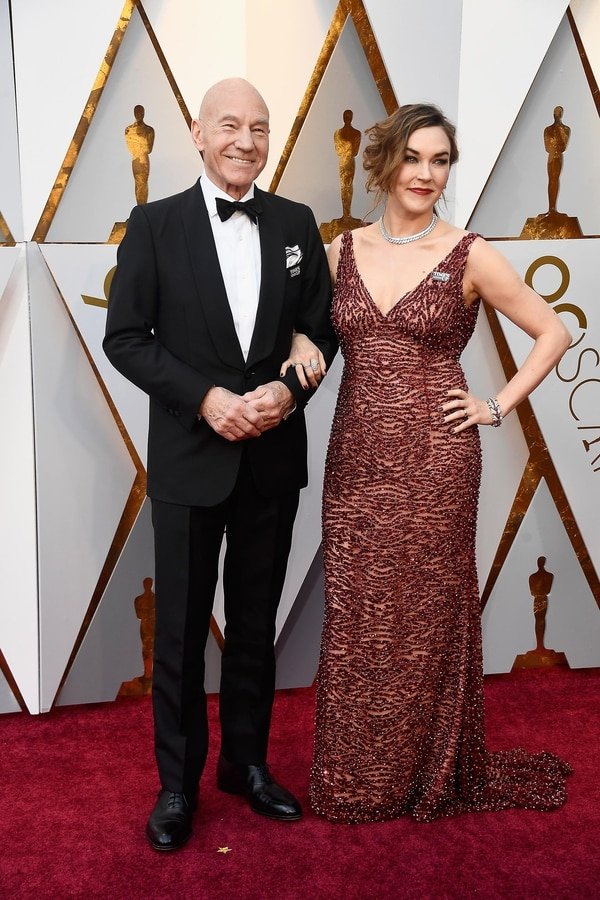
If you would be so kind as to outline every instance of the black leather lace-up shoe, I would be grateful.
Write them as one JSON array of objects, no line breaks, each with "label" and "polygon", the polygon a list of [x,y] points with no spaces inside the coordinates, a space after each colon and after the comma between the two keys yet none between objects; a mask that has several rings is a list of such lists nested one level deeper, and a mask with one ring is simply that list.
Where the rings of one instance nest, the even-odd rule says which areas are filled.
[{"label": "black leather lace-up shoe", "polygon": [[220,755],[217,767],[217,785],[220,790],[228,793],[246,796],[253,811],[270,818],[283,821],[293,821],[301,818],[302,812],[300,804],[293,795],[274,780],[266,764],[258,765],[232,764]]},{"label": "black leather lace-up shoe", "polygon": [[192,831],[191,826],[195,804],[190,805],[183,793],[172,792],[162,789],[158,795],[158,799],[146,825],[146,836],[152,847],[157,850],[175,850],[184,845],[191,835]]}]

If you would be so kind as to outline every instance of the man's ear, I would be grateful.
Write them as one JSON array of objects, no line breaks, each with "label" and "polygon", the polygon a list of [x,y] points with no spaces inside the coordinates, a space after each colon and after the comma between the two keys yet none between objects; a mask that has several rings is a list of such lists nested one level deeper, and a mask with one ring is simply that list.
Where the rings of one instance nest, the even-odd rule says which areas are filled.
[{"label": "man's ear", "polygon": [[192,140],[194,144],[199,151],[202,157],[204,148],[203,133],[202,125],[200,121],[194,118],[191,125],[191,132]]}]

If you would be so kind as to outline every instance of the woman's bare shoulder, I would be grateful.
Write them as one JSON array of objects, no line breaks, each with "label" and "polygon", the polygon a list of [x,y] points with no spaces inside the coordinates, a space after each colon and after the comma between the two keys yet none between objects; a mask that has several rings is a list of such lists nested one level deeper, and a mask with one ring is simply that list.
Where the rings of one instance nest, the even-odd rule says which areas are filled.
[{"label": "woman's bare shoulder", "polygon": [[444,238],[450,243],[457,243],[470,233],[464,229],[459,228],[447,222],[439,221],[433,234],[437,231],[440,238]]},{"label": "woman's bare shoulder", "polygon": [[379,237],[379,229],[377,223],[366,225],[354,229],[351,233],[354,246],[358,247],[358,248],[372,245]]}]

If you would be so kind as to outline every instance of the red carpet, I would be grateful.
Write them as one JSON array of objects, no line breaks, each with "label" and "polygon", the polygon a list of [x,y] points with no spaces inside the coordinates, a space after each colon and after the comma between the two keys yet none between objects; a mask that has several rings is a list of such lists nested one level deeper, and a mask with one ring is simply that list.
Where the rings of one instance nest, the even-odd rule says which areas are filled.
[{"label": "red carpet", "polygon": [[275,772],[303,801],[307,812],[302,822],[282,824],[265,820],[250,811],[241,799],[219,793],[214,786],[216,742],[216,697],[209,702],[214,738],[194,833],[186,848],[172,855],[160,855],[146,845],[142,826],[154,801],[156,784],[151,745],[151,712],[148,700],[125,700],[112,704],[65,708],[37,717],[21,714],[0,716],[1,813],[0,898],[192,898],[200,900],[287,900],[389,898],[505,898],[563,900],[600,897],[600,673],[600,669],[496,676],[486,679],[488,743],[495,750],[515,746],[552,750],[572,763],[575,773],[568,782],[569,799],[564,809],[551,813],[516,811],[470,815],[424,825],[405,819],[379,825],[339,826],[320,820],[307,809],[307,779],[311,749],[313,694],[311,690],[280,692],[276,702],[270,757]]}]

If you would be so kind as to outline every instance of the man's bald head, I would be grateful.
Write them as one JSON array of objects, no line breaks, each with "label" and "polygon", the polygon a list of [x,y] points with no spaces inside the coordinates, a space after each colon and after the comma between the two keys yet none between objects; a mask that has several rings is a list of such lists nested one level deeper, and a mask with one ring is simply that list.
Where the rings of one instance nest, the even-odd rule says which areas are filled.
[{"label": "man's bald head", "polygon": [[198,119],[202,121],[214,117],[216,111],[225,109],[229,100],[243,96],[248,97],[249,101],[257,107],[262,106],[268,121],[269,113],[268,108],[263,98],[257,89],[250,82],[240,77],[231,77],[220,81],[211,86],[206,92],[201,102]]}]

